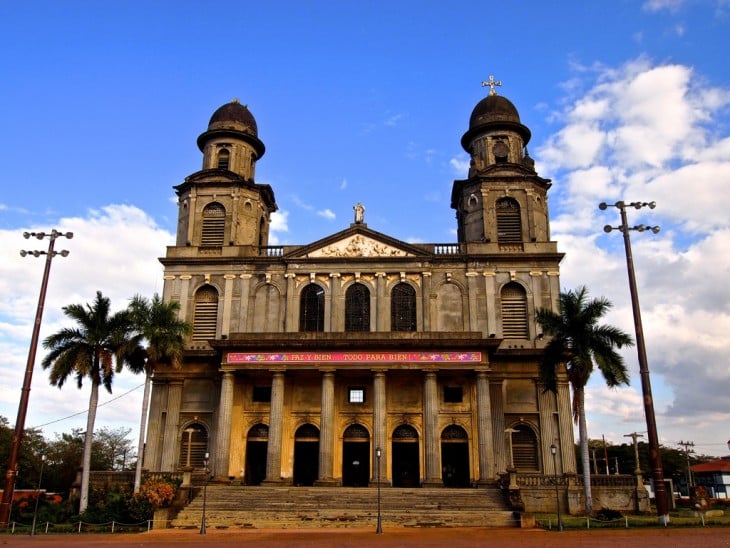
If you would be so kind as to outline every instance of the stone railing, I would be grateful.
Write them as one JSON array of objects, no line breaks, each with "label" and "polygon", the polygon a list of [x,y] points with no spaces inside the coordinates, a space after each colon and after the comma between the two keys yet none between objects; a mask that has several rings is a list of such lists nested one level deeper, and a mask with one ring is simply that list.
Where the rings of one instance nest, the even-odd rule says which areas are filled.
[{"label": "stone railing", "polygon": [[450,243],[446,244],[438,243],[433,245],[433,254],[438,255],[457,255],[461,253],[461,246],[457,243]]},{"label": "stone railing", "polygon": [[261,254],[267,257],[279,257],[283,256],[284,250],[284,246],[265,246],[260,248]]}]

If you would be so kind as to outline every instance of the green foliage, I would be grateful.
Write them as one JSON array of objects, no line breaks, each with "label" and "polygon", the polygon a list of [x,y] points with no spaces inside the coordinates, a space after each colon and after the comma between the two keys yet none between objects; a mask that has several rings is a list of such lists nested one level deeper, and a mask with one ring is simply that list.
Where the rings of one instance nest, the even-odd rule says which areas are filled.
[{"label": "green foliage", "polygon": [[623,518],[623,514],[619,511],[604,507],[595,513],[595,518],[602,521],[610,521],[617,520]]}]

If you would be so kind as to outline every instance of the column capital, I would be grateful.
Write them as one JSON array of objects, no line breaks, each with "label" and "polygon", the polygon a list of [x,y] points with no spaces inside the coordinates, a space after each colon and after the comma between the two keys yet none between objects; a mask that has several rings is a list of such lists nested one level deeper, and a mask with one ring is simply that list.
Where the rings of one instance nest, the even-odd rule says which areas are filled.
[{"label": "column capital", "polygon": [[176,276],[174,275],[163,275],[163,279],[166,280],[172,280],[176,279]]},{"label": "column capital", "polygon": [[226,274],[222,277],[226,280],[232,280],[236,278],[237,276],[234,274]]},{"label": "column capital", "polygon": [[330,274],[329,272],[329,277],[332,278],[339,278],[341,277],[341,273],[337,272],[331,272]]},{"label": "column capital", "polygon": [[479,273],[475,271],[468,271],[470,272],[466,272],[465,276],[469,278],[470,277],[475,277],[479,275]]},{"label": "column capital", "polygon": [[249,273],[239,274],[239,278],[244,279],[250,279],[254,276],[253,275]]},{"label": "column capital", "polygon": [[481,274],[485,277],[495,277],[496,275],[496,271],[492,270],[487,270],[489,271],[485,271]]},{"label": "column capital", "polygon": [[192,279],[192,275],[188,274],[184,274],[179,276],[181,280],[188,280]]},{"label": "column capital", "polygon": [[529,274],[530,276],[535,277],[539,277],[543,276],[544,273],[541,271],[530,271]]}]

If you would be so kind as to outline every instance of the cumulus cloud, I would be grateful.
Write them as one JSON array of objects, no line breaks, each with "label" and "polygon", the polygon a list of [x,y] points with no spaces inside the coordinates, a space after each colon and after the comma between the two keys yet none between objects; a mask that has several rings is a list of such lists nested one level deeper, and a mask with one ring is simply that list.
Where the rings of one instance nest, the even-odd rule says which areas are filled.
[{"label": "cumulus cloud", "polygon": [[322,217],[328,220],[334,220],[336,217],[336,215],[331,209],[327,208],[319,211],[318,210],[317,215]]}]

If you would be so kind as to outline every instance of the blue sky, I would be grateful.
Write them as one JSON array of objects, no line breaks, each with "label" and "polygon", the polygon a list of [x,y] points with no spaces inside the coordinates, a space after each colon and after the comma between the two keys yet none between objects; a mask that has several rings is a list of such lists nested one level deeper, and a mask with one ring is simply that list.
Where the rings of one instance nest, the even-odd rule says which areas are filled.
[{"label": "blue sky", "polygon": [[[172,187],[201,167],[202,157],[195,143],[215,109],[235,97],[251,108],[267,151],[257,166],[256,179],[273,187],[278,205],[272,238],[278,243],[307,243],[349,226],[354,203],[363,202],[369,227],[409,242],[455,242],[455,217],[449,206],[452,181],[465,177],[469,158],[459,145],[473,107],[488,91],[479,85],[493,73],[533,134],[528,148],[540,175],[554,180],[549,202],[553,237],[565,253],[560,284],[567,289],[581,284],[616,303],[608,321],[633,331],[621,235],[602,233],[603,224],[618,224],[617,210],[598,211],[599,201],[657,201],[657,209],[631,212],[630,222],[662,225],[660,235],[632,234],[660,438],[669,447],[689,438],[701,454],[727,454],[730,334],[728,183],[730,179],[730,78],[725,57],[729,47],[730,1],[724,0],[469,2],[418,1],[229,3],[224,6],[200,2],[29,2],[0,4],[0,251],[0,412],[14,424],[43,265],[41,260],[20,258],[17,251],[34,245],[21,237],[24,230],[74,230],[75,238],[63,244],[72,254],[54,261],[41,336],[62,326],[62,305],[90,301],[98,288],[120,309],[132,295],[162,290],[161,267],[156,259],[173,240],[177,214]],[[633,374],[631,387],[610,392],[597,376],[588,393],[589,435],[621,443],[625,433],[645,430],[635,350],[625,353]],[[48,386],[46,372],[36,367],[27,426],[43,425],[46,436],[84,426],[84,416],[59,420],[85,409],[89,393],[69,385],[60,390]],[[113,392],[97,415],[97,425],[138,427],[142,378],[121,374]]]}]

